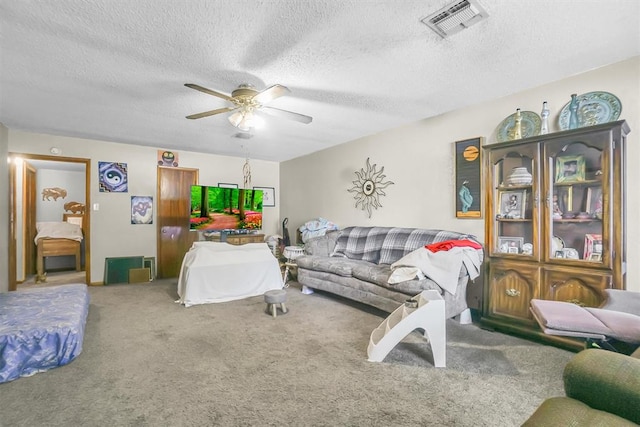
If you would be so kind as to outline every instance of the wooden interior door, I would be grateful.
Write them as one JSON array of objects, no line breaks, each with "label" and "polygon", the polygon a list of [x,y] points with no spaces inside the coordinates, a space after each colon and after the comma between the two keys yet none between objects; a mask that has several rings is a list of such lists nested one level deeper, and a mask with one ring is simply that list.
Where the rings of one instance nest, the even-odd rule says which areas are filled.
[{"label": "wooden interior door", "polygon": [[158,251],[157,274],[158,278],[167,278],[178,277],[183,257],[197,238],[197,232],[189,232],[191,185],[198,184],[198,169],[193,169],[169,167],[158,167],[157,234],[157,245]]},{"label": "wooden interior door", "polygon": [[36,270],[37,247],[34,242],[37,233],[36,226],[36,169],[27,162],[25,162],[24,177],[23,200],[23,211],[24,217],[23,221],[24,231],[23,239],[24,245],[24,261],[25,277],[35,274]]},{"label": "wooden interior door", "polygon": [[17,288],[17,255],[16,257],[17,248],[16,203],[16,167],[15,162],[11,161],[9,165],[9,241],[9,245],[8,288],[9,291],[15,291]]}]

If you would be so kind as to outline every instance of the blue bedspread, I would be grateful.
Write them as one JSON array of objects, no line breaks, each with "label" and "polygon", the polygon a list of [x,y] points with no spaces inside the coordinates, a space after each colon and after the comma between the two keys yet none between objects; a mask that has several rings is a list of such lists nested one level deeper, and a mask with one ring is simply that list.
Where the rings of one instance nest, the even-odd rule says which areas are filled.
[{"label": "blue bedspread", "polygon": [[85,326],[89,307],[89,294],[86,284],[72,284],[4,293],[0,293],[0,383],[41,372],[69,363],[81,353]]}]

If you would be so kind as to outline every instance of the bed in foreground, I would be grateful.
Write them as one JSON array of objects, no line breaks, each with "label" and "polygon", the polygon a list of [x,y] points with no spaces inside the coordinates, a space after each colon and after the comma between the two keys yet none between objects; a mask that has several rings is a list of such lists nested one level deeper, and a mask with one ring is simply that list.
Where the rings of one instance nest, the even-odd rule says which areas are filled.
[{"label": "bed in foreground", "polygon": [[11,381],[21,377],[28,376],[67,364],[73,360],[81,353],[90,297],[86,284],[71,284],[4,293],[0,293],[0,383]]}]

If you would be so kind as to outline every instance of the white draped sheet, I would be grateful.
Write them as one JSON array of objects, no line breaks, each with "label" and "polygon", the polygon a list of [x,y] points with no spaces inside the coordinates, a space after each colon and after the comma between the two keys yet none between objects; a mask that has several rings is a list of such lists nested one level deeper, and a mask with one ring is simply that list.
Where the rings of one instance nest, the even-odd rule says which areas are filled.
[{"label": "white draped sheet", "polygon": [[178,294],[181,298],[177,301],[187,307],[194,305],[230,301],[264,294],[266,291],[283,288],[283,281],[279,264],[266,243],[250,243],[242,245],[233,245],[222,242],[195,242],[191,248],[184,256],[178,283]]}]

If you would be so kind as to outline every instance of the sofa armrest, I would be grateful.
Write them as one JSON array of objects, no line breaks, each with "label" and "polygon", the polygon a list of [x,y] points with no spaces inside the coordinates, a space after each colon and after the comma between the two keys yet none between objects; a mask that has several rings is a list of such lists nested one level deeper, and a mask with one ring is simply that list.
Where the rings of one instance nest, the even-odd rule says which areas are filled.
[{"label": "sofa armrest", "polygon": [[571,398],[578,400],[588,405],[592,408],[612,413],[640,425],[640,359],[605,350],[595,349],[586,349],[574,356],[565,368],[563,376],[566,395]]}]

